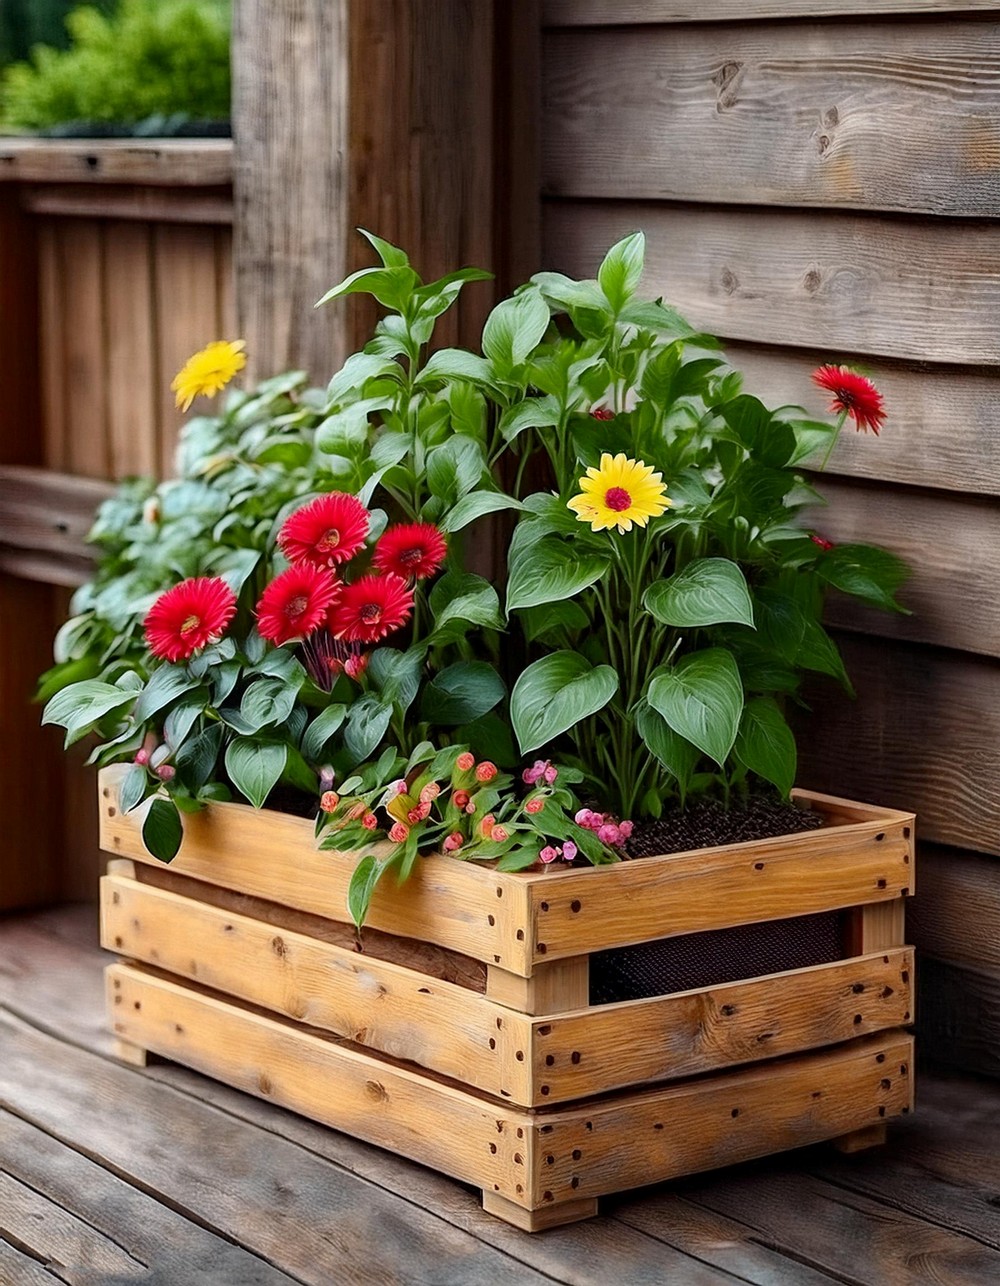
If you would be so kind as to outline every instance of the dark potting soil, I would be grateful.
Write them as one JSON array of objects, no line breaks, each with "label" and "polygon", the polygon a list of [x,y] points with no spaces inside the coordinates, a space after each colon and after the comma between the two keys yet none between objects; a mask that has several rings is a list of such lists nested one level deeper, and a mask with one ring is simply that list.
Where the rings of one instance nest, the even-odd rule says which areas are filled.
[{"label": "dark potting soil", "polygon": [[[662,995],[836,961],[843,956],[839,913],[831,912],[679,936],[598,953],[591,957],[590,1004],[603,1004]],[[823,825],[822,816],[766,796],[753,796],[746,806],[727,810],[712,802],[701,802],[636,828],[628,844],[629,857],[638,858],[759,839],[815,829]]]}]

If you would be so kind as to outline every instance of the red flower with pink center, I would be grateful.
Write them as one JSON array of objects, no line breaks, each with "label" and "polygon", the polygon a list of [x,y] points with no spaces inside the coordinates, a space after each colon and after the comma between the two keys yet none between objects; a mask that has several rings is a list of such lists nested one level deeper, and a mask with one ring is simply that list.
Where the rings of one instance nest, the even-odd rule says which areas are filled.
[{"label": "red flower with pink center", "polygon": [[447,550],[446,538],[437,527],[428,523],[396,525],[387,529],[379,539],[376,545],[373,558],[373,566],[377,571],[393,573],[405,580],[422,580],[434,575],[444,562]]},{"label": "red flower with pink center", "polygon": [[306,563],[319,568],[331,568],[352,558],[363,546],[370,527],[370,514],[355,496],[347,493],[334,492],[317,498],[291,514],[285,521],[276,542],[292,564]]},{"label": "red flower with pink center", "polygon": [[813,381],[820,387],[833,395],[829,410],[833,413],[849,415],[854,421],[857,430],[867,432],[869,428],[877,435],[886,416],[882,395],[869,379],[843,366],[823,365],[812,374]]},{"label": "red flower with pink center", "polygon": [[409,619],[414,603],[413,593],[402,578],[392,572],[381,576],[367,575],[348,585],[344,585],[339,599],[330,617],[330,627],[337,636],[349,642],[374,643],[401,627]]},{"label": "red flower with pink center", "polygon": [[324,623],[331,605],[335,602],[343,587],[332,572],[306,563],[300,563],[291,567],[274,579],[266,588],[257,606],[258,629],[262,637],[280,646],[294,639],[308,637]]},{"label": "red flower with pink center", "polygon": [[161,594],[147,614],[144,624],[146,641],[153,654],[162,659],[173,662],[189,658],[193,653],[219,638],[235,615],[237,604],[236,596],[226,582],[219,578],[200,577],[187,580]]}]

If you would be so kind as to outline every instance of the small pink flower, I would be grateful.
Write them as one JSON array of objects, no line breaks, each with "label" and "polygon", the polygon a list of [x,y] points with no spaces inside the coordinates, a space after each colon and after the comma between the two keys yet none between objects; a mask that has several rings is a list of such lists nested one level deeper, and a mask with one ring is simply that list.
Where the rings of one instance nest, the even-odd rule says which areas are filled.
[{"label": "small pink flower", "polygon": [[487,783],[493,780],[498,774],[498,769],[495,764],[487,760],[478,764],[475,769],[475,776],[478,781],[482,783]]},{"label": "small pink flower", "polygon": [[537,760],[530,768],[525,769],[522,773],[522,779],[525,784],[530,785],[535,785],[544,776],[545,770],[548,765],[548,761]]},{"label": "small pink flower", "polygon": [[335,771],[331,765],[325,765],[320,768],[319,775],[319,782],[321,793],[332,789],[335,779]]},{"label": "small pink flower", "polygon": [[462,833],[457,830],[448,835],[444,841],[442,847],[445,852],[452,852],[461,847],[464,841]]},{"label": "small pink flower", "polygon": [[560,855],[560,849],[549,845],[542,848],[538,856],[542,862],[547,864],[556,860]]},{"label": "small pink flower", "polygon": [[613,823],[606,822],[600,826],[597,832],[598,837],[602,843],[610,846],[614,846],[620,843],[622,838],[619,827]]},{"label": "small pink flower", "polygon": [[176,771],[172,765],[166,764],[161,764],[155,771],[157,776],[164,782],[170,781],[174,778]]},{"label": "small pink flower", "polygon": [[623,840],[627,840],[631,837],[634,827],[633,821],[626,820],[619,823],[619,831]]},{"label": "small pink flower", "polygon": [[500,843],[508,839],[509,836],[507,830],[501,825],[495,825],[492,830],[491,839],[496,842]]},{"label": "small pink flower", "polygon": [[570,840],[564,841],[562,857],[565,861],[570,862],[576,858],[578,851],[576,844]]},{"label": "small pink flower", "polygon": [[470,796],[468,792],[463,790],[458,790],[453,793],[452,799],[457,808],[462,809],[466,808],[470,800]]},{"label": "small pink flower", "polygon": [[389,832],[389,840],[394,843],[403,843],[407,838],[409,833],[409,829],[403,822],[395,822]]},{"label": "small pink flower", "polygon": [[473,815],[476,811],[476,805],[475,801],[470,799],[465,805],[464,810],[467,815]]},{"label": "small pink flower", "polygon": [[550,762],[546,764],[543,774],[545,782],[550,785],[554,784],[558,776],[558,770]]},{"label": "small pink flower", "polygon": [[484,838],[490,838],[495,825],[495,816],[492,814],[487,814],[482,820],[480,824],[480,829],[481,833]]},{"label": "small pink flower", "polygon": [[545,798],[542,796],[531,796],[525,803],[525,811],[530,814],[536,814],[542,811],[545,805]]},{"label": "small pink flower", "polygon": [[587,808],[583,808],[577,812],[574,819],[578,825],[591,830],[597,830],[604,820],[603,816]]},{"label": "small pink flower", "polygon": [[421,803],[431,804],[441,794],[441,788],[439,784],[435,782],[430,782],[421,789],[419,798]]},{"label": "small pink flower", "polygon": [[407,793],[407,785],[405,780],[401,779],[391,784],[389,790],[396,795],[403,795]]},{"label": "small pink flower", "polygon": [[134,763],[141,766],[144,766],[148,765],[150,758],[150,751],[144,748],[140,748],[136,753],[134,757]]},{"label": "small pink flower", "polygon": [[377,829],[378,825],[376,815],[370,811],[366,811],[361,818],[361,824],[366,830],[373,831]]},{"label": "small pink flower", "polygon": [[353,680],[358,681],[367,669],[370,655],[362,653],[363,654],[353,654],[346,659],[343,664],[344,673]]},{"label": "small pink flower", "polygon": [[339,805],[340,799],[338,794],[331,790],[325,790],[321,796],[320,801],[320,807],[323,812],[329,813],[333,813]]},{"label": "small pink flower", "polygon": [[459,771],[464,772],[470,771],[475,765],[475,757],[469,752],[463,752],[456,758],[456,767]]},{"label": "small pink flower", "polygon": [[416,806],[408,811],[408,821],[414,825],[426,819],[430,812],[431,806],[429,802],[425,803],[419,802]]}]

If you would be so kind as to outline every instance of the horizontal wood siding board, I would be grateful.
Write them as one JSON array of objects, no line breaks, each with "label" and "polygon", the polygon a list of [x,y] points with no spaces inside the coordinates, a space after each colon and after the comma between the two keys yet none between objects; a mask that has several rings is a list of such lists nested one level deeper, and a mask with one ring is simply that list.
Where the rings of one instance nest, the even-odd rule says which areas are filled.
[{"label": "horizontal wood siding board", "polygon": [[189,186],[224,185],[232,182],[233,145],[230,140],[158,140],[152,143],[133,140],[78,140],[0,139],[0,181],[94,184],[125,183]]},{"label": "horizontal wood siding board", "polygon": [[919,1033],[925,1058],[1000,1078],[1000,970],[975,967],[938,960],[922,955],[918,988]]},{"label": "horizontal wood siding board", "polygon": [[837,640],[857,693],[857,701],[845,700],[842,690],[829,679],[811,683],[806,693],[811,710],[795,720],[799,731],[799,780],[805,785],[880,799],[891,805],[916,811],[921,839],[1000,856],[1000,662],[947,650],[840,633]]},{"label": "horizontal wood siding board", "polygon": [[74,476],[31,467],[0,466],[0,544],[23,550],[89,561],[93,560],[93,547],[87,544],[85,539],[93,523],[97,507],[112,494],[112,484],[89,478]]},{"label": "horizontal wood siding board", "polygon": [[780,23],[692,26],[549,33],[544,42],[543,189],[551,195],[894,210],[992,218],[1000,212],[1000,134],[994,121],[1000,109],[1000,25],[937,22],[930,34],[923,25],[870,21],[832,24]]},{"label": "horizontal wood siding board", "polygon": [[898,15],[912,20],[915,16],[965,13],[978,14],[995,12],[996,0],[712,0],[708,5],[702,0],[543,0],[542,15],[544,27],[567,27],[702,22],[762,19],[840,18],[855,15],[866,17],[879,14]]},{"label": "horizontal wood siding board", "polygon": [[591,278],[610,244],[639,228],[648,236],[644,293],[664,296],[696,325],[726,339],[847,349],[864,354],[975,365],[1000,363],[1000,335],[992,321],[1000,308],[1000,228],[978,221],[933,221],[829,212],[683,206],[660,203],[549,200],[543,210],[544,259],[551,269]]},{"label": "horizontal wood siding board", "polygon": [[853,431],[850,422],[841,436],[825,472],[980,495],[1000,496],[1000,374],[994,369],[867,359],[851,352],[784,349],[734,342],[726,345],[726,358],[745,375],[744,387],[771,406],[802,405],[811,413],[825,418],[830,398],[809,379],[819,365],[829,362],[857,365],[874,381],[884,396],[888,416],[879,437]]},{"label": "horizontal wood siding board", "polygon": [[28,185],[21,191],[21,201],[25,208],[36,214],[125,219],[148,222],[152,221],[231,225],[233,220],[233,205],[231,189],[224,187],[210,187],[193,189],[156,187],[147,185],[94,187],[71,184]]},{"label": "horizontal wood siding board", "polygon": [[838,543],[866,542],[887,548],[907,561],[913,573],[898,596],[913,615],[904,615],[873,609],[834,591],[827,605],[827,618],[835,624],[880,637],[903,639],[1000,657],[1000,508],[994,500],[907,489],[817,475],[812,480],[828,506],[809,508],[802,517],[809,528]]},{"label": "horizontal wood siding board", "polygon": [[917,896],[908,905],[908,936],[923,954],[960,966],[991,969],[1000,974],[1000,862],[994,857],[924,844],[919,853],[920,883]]}]

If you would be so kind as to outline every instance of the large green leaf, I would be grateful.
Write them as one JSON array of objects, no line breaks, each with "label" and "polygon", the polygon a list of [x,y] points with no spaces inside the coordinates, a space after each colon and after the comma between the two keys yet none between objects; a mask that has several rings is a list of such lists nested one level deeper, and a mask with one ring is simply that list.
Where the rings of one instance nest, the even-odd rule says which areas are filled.
[{"label": "large green leaf", "polygon": [[287,748],[284,744],[263,743],[247,738],[238,737],[231,742],[225,753],[225,766],[234,784],[256,809],[262,807],[268,795],[284,771],[287,755]]},{"label": "large green leaf", "polygon": [[240,708],[240,712],[247,726],[255,730],[286,723],[296,701],[297,691],[294,686],[289,686],[282,677],[273,676],[259,679],[249,685],[244,693]]},{"label": "large green leaf", "polygon": [[459,661],[441,670],[424,690],[420,706],[422,718],[438,725],[449,726],[470,723],[494,708],[504,697],[506,690],[502,680],[493,667],[483,661]]},{"label": "large green leaf", "polygon": [[359,929],[363,926],[369,910],[371,899],[378,882],[386,871],[396,860],[395,856],[380,860],[369,854],[363,857],[355,868],[349,885],[347,899],[348,909],[355,924]]},{"label": "large green leaf", "polygon": [[780,468],[788,463],[796,449],[796,438],[791,426],[773,418],[772,414],[759,399],[747,394],[742,394],[717,408],[738,439],[756,461],[771,468]]},{"label": "large green leaf", "polygon": [[477,490],[462,496],[452,508],[447,512],[438,524],[445,533],[457,532],[475,520],[490,513],[506,510],[520,510],[523,506],[514,497],[490,490]]},{"label": "large green leaf", "polygon": [[553,537],[540,539],[528,546],[515,542],[512,546],[511,563],[507,591],[507,612],[569,599],[599,580],[608,570],[610,559],[606,556],[582,553],[569,542]]},{"label": "large green leaf", "polygon": [[171,862],[179,850],[183,837],[183,831],[180,815],[176,806],[172,800],[157,798],[152,801],[142,825],[142,836],[143,844],[152,856],[165,863]]},{"label": "large green leaf", "polygon": [[179,776],[185,786],[195,794],[202,789],[214,775],[217,761],[223,738],[222,724],[214,723],[203,731],[183,744],[178,751],[174,762]]},{"label": "large green leaf", "polygon": [[598,270],[597,280],[612,310],[617,313],[628,303],[638,287],[643,272],[645,248],[645,236],[640,230],[624,238],[610,248]]},{"label": "large green leaf", "polygon": [[710,648],[683,658],[672,668],[652,679],[647,694],[648,703],[662,715],[670,727],[720,765],[724,764],[735,742],[744,701],[739,671],[731,653],[722,648]]},{"label": "large green leaf", "polygon": [[749,701],[744,710],[735,744],[735,752],[740,761],[750,770],[775,785],[784,796],[788,795],[795,781],[797,758],[795,739],[775,701],[762,697]]},{"label": "large green leaf", "polygon": [[537,289],[527,289],[497,305],[487,318],[482,337],[483,352],[490,359],[497,374],[502,379],[509,379],[515,368],[524,364],[530,354],[542,339],[548,327],[550,316],[548,306]]},{"label": "large green leaf", "polygon": [[349,707],[344,730],[344,743],[354,763],[359,763],[369,758],[377,748],[389,727],[393,707],[369,692]]},{"label": "large green leaf", "polygon": [[136,722],[145,722],[180,695],[197,685],[198,679],[190,674],[186,666],[165,664],[154,671],[145,687],[139,695],[134,714]]},{"label": "large green leaf", "polygon": [[818,574],[830,584],[850,595],[889,611],[907,612],[895,599],[895,593],[909,575],[909,568],[900,558],[886,550],[862,544],[848,544],[835,547],[820,560],[817,569]]},{"label": "large green leaf", "polygon": [[92,725],[113,711],[119,711],[134,703],[136,699],[135,693],[97,680],[85,680],[70,685],[54,695],[44,708],[41,723],[46,724],[58,724],[66,729],[65,745],[69,746],[82,737]]},{"label": "large green leaf", "polygon": [[754,622],[752,601],[744,574],[737,564],[725,558],[717,557],[694,560],[675,575],[650,586],[644,595],[643,604],[661,623],[680,628],[692,628],[730,622],[753,626]]},{"label": "large green leaf", "polygon": [[608,665],[593,666],[578,653],[564,650],[550,654],[530,664],[519,677],[511,695],[511,719],[522,755],[537,749],[577,723],[603,708],[619,689],[618,674]]},{"label": "large green leaf", "polygon": [[329,706],[320,712],[307,727],[302,742],[302,754],[308,761],[319,762],[322,758],[329,742],[342,725],[348,708],[343,704],[337,703]]},{"label": "large green leaf", "polygon": [[553,395],[543,397],[531,397],[515,404],[505,412],[501,418],[499,427],[505,442],[511,442],[522,432],[531,428],[552,427],[559,423],[561,416],[561,409],[558,401]]},{"label": "large green leaf", "polygon": [[498,630],[504,629],[497,592],[490,582],[475,574],[463,572],[448,572],[436,582],[428,599],[435,626],[435,634],[439,635],[450,626],[446,633],[457,638],[464,632],[464,625],[475,625]]},{"label": "large green leaf", "polygon": [[636,706],[634,715],[637,731],[648,748],[660,762],[685,788],[697,764],[700,755],[698,749],[673,729],[658,711],[652,708],[643,698]]}]

